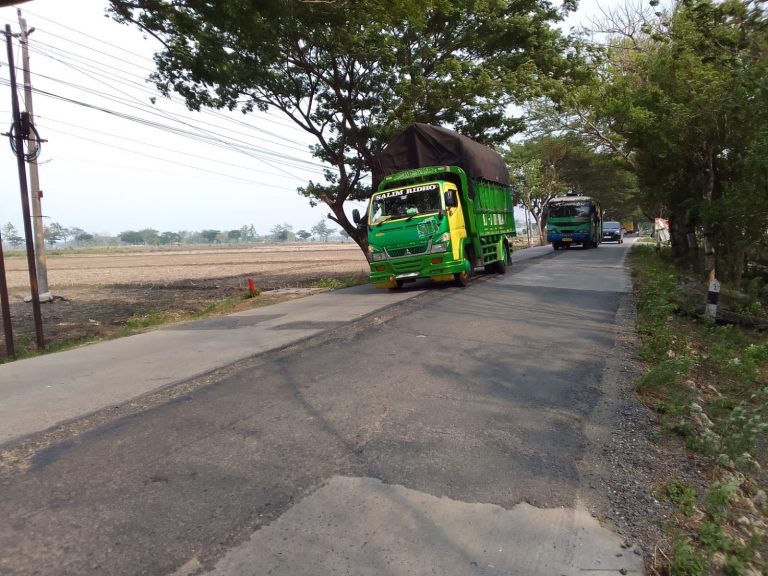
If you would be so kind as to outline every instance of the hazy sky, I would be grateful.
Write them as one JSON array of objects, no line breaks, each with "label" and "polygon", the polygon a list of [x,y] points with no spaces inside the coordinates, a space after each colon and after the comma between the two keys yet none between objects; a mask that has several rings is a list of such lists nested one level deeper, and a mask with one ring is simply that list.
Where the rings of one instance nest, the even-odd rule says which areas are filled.
[{"label": "hazy sky", "polygon": [[[279,114],[244,114],[213,111],[191,113],[179,102],[160,97],[146,79],[155,67],[151,58],[155,42],[144,38],[137,29],[120,25],[105,16],[106,0],[35,0],[19,5],[28,26],[36,30],[29,36],[35,120],[44,143],[39,167],[44,220],[97,233],[117,234],[122,231],[149,228],[165,231],[213,229],[228,230],[251,224],[263,235],[275,224],[290,223],[296,230],[310,228],[328,214],[324,205],[312,209],[294,190],[311,179],[322,181],[322,169],[307,151],[312,138]],[[0,226],[10,221],[22,232],[21,204],[16,160],[9,146],[0,143]],[[0,128],[4,133],[12,123],[7,51],[5,44],[0,52],[0,120]],[[0,25],[10,24],[14,33],[20,29],[15,7],[0,9]],[[595,0],[583,0],[579,15],[565,23],[570,26],[594,11]],[[14,43],[14,60],[20,68],[21,52]]]}]

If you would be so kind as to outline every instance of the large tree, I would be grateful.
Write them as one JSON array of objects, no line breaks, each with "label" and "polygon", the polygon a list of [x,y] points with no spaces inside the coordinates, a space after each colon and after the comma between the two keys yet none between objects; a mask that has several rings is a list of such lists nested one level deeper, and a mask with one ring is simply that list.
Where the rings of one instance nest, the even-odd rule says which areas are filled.
[{"label": "large tree", "polygon": [[551,25],[577,4],[574,0],[566,0],[558,10],[548,0],[452,0],[360,0],[309,2],[219,0],[211,3],[198,0],[110,0],[113,14],[120,21],[134,23],[161,41],[163,48],[156,56],[157,70],[153,77],[162,92],[182,94],[190,108],[278,109],[317,140],[311,152],[328,166],[324,182],[311,182],[299,190],[313,205],[323,201],[331,210],[329,217],[342,227],[365,251],[367,235],[348,220],[342,205],[347,199],[364,200],[371,194],[367,180],[373,158],[396,130],[415,121],[446,125],[489,145],[501,143],[521,129],[521,121],[510,114],[511,106],[539,93],[547,81],[568,71],[567,42]]},{"label": "large tree", "polygon": [[678,257],[694,262],[703,238],[703,257],[697,261],[708,278],[714,274],[716,253],[722,276],[739,279],[746,261],[758,254],[768,228],[768,193],[765,164],[760,162],[768,144],[768,119],[765,80],[768,75],[768,19],[764,2],[752,0],[678,0],[667,10],[611,12],[602,24],[600,42],[608,47],[603,50],[592,47],[594,74],[584,83],[562,86],[562,98],[556,102],[540,102],[535,111],[540,131],[577,134],[598,149],[611,152],[636,173],[643,208],[670,217],[673,251]]},{"label": "large tree", "polygon": [[19,246],[24,243],[24,238],[18,234],[18,232],[14,225],[10,221],[2,227],[2,240],[11,246],[15,247]]}]

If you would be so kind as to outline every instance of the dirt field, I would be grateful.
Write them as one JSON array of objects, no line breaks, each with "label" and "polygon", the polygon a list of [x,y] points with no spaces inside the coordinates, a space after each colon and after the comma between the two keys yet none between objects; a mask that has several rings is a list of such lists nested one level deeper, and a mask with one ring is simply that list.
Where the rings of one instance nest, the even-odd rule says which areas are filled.
[{"label": "dirt field", "polygon": [[[362,252],[355,244],[311,244],[242,246],[125,249],[66,252],[48,256],[48,280],[55,301],[41,304],[46,345],[53,345],[66,341],[113,335],[206,312],[227,312],[305,295],[310,291],[297,289],[310,287],[329,279],[366,279],[368,267]],[[31,305],[22,301],[29,293],[26,257],[13,255],[5,258],[6,274],[11,303],[12,321],[17,353],[34,346],[34,324]],[[242,296],[247,293],[249,276],[262,293],[256,298],[243,300]],[[0,355],[6,355],[4,339],[0,333]]]}]

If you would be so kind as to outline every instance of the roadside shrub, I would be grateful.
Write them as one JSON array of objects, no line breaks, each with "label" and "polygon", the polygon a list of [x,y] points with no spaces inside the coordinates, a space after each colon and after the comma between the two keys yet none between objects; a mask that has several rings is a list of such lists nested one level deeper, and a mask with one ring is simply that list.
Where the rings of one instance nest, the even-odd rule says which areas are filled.
[{"label": "roadside shrub", "polygon": [[670,568],[670,573],[676,576],[699,576],[703,574],[707,566],[707,561],[705,557],[699,553],[689,541],[676,544],[674,551],[674,556]]}]

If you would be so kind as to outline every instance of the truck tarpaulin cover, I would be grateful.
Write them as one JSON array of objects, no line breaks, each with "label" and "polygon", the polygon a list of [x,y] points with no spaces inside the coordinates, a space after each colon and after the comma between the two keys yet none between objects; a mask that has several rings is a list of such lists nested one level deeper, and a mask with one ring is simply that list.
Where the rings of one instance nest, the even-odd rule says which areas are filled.
[{"label": "truck tarpaulin cover", "polygon": [[495,151],[449,129],[422,123],[416,123],[399,132],[374,159],[373,172],[373,185],[375,190],[384,178],[395,173],[411,169],[430,166],[453,165],[461,167],[471,179],[483,179],[509,186],[508,170],[502,157]]}]

